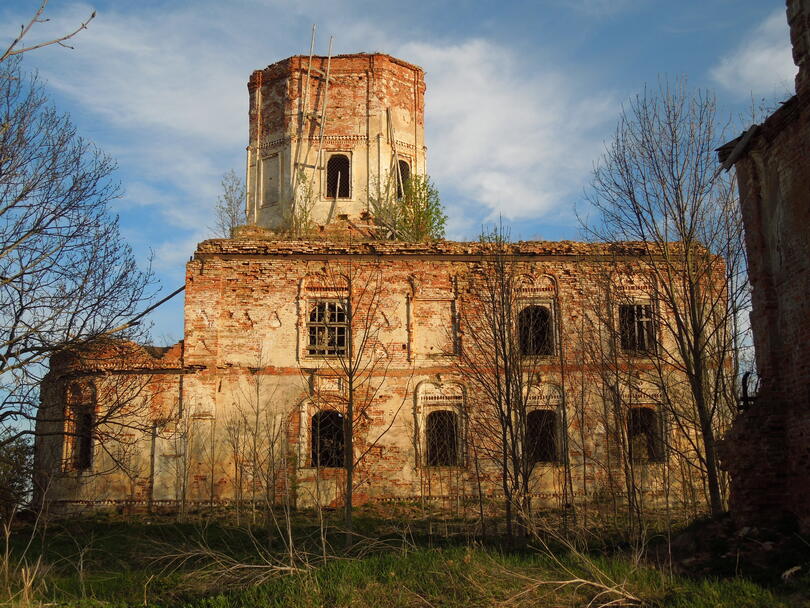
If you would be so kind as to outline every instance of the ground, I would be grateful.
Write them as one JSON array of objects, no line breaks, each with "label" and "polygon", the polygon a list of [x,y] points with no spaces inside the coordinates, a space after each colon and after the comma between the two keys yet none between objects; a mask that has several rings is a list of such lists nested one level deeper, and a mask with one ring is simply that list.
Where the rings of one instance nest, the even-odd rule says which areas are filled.
[{"label": "ground", "polygon": [[[566,544],[560,535],[542,534],[526,542],[507,544],[502,537],[477,537],[469,523],[403,505],[395,518],[381,517],[379,512],[359,511],[356,522],[365,535],[347,552],[333,512],[320,521],[314,512],[292,513],[290,519],[294,549],[290,552],[284,513],[274,513],[280,526],[270,535],[265,527],[250,524],[251,514],[242,513],[237,526],[232,512],[227,521],[200,513],[184,524],[168,517],[97,516],[83,520],[16,523],[9,539],[10,550],[3,569],[5,599],[10,605],[111,606],[261,607],[504,606],[571,606],[632,605],[689,607],[810,606],[810,555],[792,554],[800,569],[783,579],[778,571],[760,568],[757,582],[719,569],[722,579],[709,570],[676,575],[669,566],[655,565],[668,551],[687,551],[691,548],[667,543],[663,535],[649,532],[643,557],[613,531],[605,530],[600,539],[590,534],[587,550],[575,533]],[[702,522],[686,530],[687,541],[712,536],[706,530],[720,525]],[[780,547],[781,559],[791,561],[785,547]],[[688,571],[676,556],[675,567]]]}]

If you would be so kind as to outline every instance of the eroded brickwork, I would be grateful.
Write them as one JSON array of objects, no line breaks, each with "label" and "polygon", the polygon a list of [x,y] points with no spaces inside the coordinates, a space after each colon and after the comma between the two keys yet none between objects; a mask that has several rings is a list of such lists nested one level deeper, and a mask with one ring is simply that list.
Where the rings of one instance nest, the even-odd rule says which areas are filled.
[{"label": "eroded brickwork", "polygon": [[[310,315],[320,301],[358,302],[355,341],[368,334],[361,381],[375,390],[357,397],[364,413],[357,418],[354,436],[358,484],[353,501],[437,498],[458,500],[478,495],[499,496],[501,484],[497,466],[485,457],[475,458],[471,436],[489,414],[483,396],[471,394],[457,355],[469,336],[462,309],[469,304],[474,277],[488,258],[483,244],[444,242],[420,244],[391,242],[281,241],[254,228],[243,238],[203,241],[186,269],[185,342],[159,357],[142,356],[150,373],[123,376],[142,378],[142,385],[127,387],[144,395],[139,412],[149,424],[132,432],[128,471],[116,470],[99,435],[92,470],[80,471],[63,462],[72,439],[56,435],[40,442],[51,502],[94,505],[130,500],[132,504],[177,505],[290,496],[297,505],[339,505],[343,499],[344,468],[313,466],[313,416],[322,411],[345,411],[346,377],[335,358],[309,352]],[[618,446],[626,422],[618,422],[591,350],[606,339],[594,303],[611,280],[624,297],[650,301],[638,243],[620,247],[569,242],[530,242],[512,244],[508,253],[522,279],[522,305],[543,305],[552,311],[555,327],[551,352],[537,358],[534,407],[554,412],[559,425],[552,461],[539,463],[533,468],[530,491],[537,505],[561,506],[574,502],[607,500],[622,495],[628,469],[627,455]],[[688,445],[670,424],[664,430],[673,449],[665,458],[635,464],[633,481],[647,501],[661,500],[666,477],[671,503],[696,508]],[[120,377],[89,367],[54,365],[45,398],[53,429],[64,423],[65,392],[73,382],[91,380],[103,388]],[[457,413],[458,452],[452,465],[437,465],[427,443],[428,416],[437,410]],[[654,388],[628,388],[622,399],[625,407],[655,406]],[[637,379],[652,365],[643,359],[633,359]],[[351,288],[339,283],[350,276]]]},{"label": "eroded brickwork", "polygon": [[[250,96],[248,163],[248,217],[252,223],[279,230],[289,224],[289,214],[294,199],[299,209],[305,208],[317,224],[327,224],[343,213],[356,218],[369,209],[369,197],[380,196],[398,162],[405,163],[411,175],[425,174],[424,109],[424,73],[420,68],[385,54],[375,53],[322,57],[294,56],[254,72],[247,83]],[[345,191],[329,192],[327,171],[330,159],[337,155],[345,157],[347,164],[333,179],[345,186]]]},{"label": "eroded brickwork", "polygon": [[[38,496],[54,505],[131,505],[185,509],[192,505],[233,502],[337,505],[344,501],[346,419],[354,423],[355,503],[394,499],[439,499],[463,503],[465,498],[499,496],[503,489],[496,458],[501,444],[488,395],[474,390],[459,356],[477,331],[475,309],[483,274],[492,270],[492,245],[443,241],[414,243],[375,240],[366,223],[369,198],[396,170],[424,174],[424,75],[420,68],[383,54],[324,57],[293,57],[253,73],[250,80],[250,144],[248,148],[248,218],[252,225],[238,228],[232,238],[201,242],[186,268],[184,341],[170,349],[150,349],[126,343],[91,346],[82,356],[54,360],[42,393],[37,451]],[[538,504],[562,507],[587,501],[613,509],[632,491],[637,509],[647,500],[698,512],[703,502],[702,480],[694,474],[695,428],[674,423],[664,412],[687,401],[681,378],[664,365],[666,380],[657,382],[652,335],[663,353],[674,350],[666,330],[668,310],[658,311],[654,326],[655,288],[644,263],[650,247],[636,242],[617,245],[565,242],[524,242],[507,245],[501,254],[517,278],[517,302],[532,320],[519,331],[536,339],[538,348],[521,345],[520,357],[532,360],[525,396],[536,421],[513,445],[536,445],[528,491]],[[310,203],[313,218],[324,227],[306,241],[278,235],[293,201]],[[619,303],[632,306],[633,328],[646,334],[643,347],[636,336],[618,340]],[[292,190],[303,183],[312,189],[302,200]],[[629,419],[647,420],[645,429],[636,433]],[[329,71],[326,120],[321,116]],[[351,375],[346,361],[359,357]]]},{"label": "eroded brickwork", "polygon": [[787,515],[798,518],[804,530],[810,528],[810,192],[810,32],[810,0],[788,0],[787,9],[795,62],[800,68],[796,80],[797,94],[754,130],[725,146],[720,151],[721,161],[733,163],[737,171],[749,261],[753,306],[751,317],[755,340],[757,369],[761,377],[761,387],[756,404],[739,417],[727,440],[725,460],[732,476],[731,510],[742,523],[767,521]]}]

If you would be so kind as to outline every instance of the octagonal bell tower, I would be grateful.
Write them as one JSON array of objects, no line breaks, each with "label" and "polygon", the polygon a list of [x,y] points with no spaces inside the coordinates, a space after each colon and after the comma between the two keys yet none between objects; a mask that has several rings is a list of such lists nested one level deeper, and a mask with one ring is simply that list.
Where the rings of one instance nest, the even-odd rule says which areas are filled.
[{"label": "octagonal bell tower", "polygon": [[343,214],[356,219],[369,210],[370,200],[396,190],[401,179],[425,174],[426,152],[424,141],[424,71],[420,68],[385,54],[342,54],[331,58],[318,56],[294,56],[252,73],[248,85],[250,101],[247,158],[247,213],[249,222],[269,229],[285,229],[296,211],[307,213],[314,224],[327,225]]}]

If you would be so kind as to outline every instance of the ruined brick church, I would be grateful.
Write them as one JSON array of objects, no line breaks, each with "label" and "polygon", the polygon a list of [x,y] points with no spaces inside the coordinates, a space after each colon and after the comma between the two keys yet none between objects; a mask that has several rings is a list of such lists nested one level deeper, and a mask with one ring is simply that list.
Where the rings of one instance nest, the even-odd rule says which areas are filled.
[{"label": "ruined brick church", "polygon": [[[186,267],[183,340],[170,347],[152,347],[114,340],[55,357],[43,387],[36,448],[38,497],[55,508],[122,506],[175,509],[197,505],[288,501],[297,506],[342,504],[348,427],[352,432],[356,503],[383,500],[497,498],[501,489],[496,464],[484,456],[477,420],[486,415],[486,397],[471,390],[459,357],[473,338],[468,315],[475,274],[493,253],[484,242],[406,242],[385,238],[373,227],[369,202],[385,188],[428,173],[424,131],[424,71],[385,54],[355,54],[332,57],[291,57],[251,74],[246,202],[249,225],[235,230],[231,238],[202,241]],[[557,507],[624,494],[629,473],[641,496],[693,505],[703,502],[701,482],[695,481],[688,448],[668,449],[685,441],[667,421],[655,397],[660,388],[644,379],[651,352],[665,336],[650,313],[654,306],[638,243],[615,246],[569,242],[520,242],[506,245],[506,255],[521,277],[517,295],[522,355],[532,361],[525,435],[519,439],[532,460],[530,491],[539,504]],[[596,345],[613,356],[628,381],[606,388],[586,357]],[[607,338],[590,306],[608,287],[616,297],[602,322],[619,327],[616,339]],[[289,227],[304,214],[310,231],[290,237]],[[356,395],[350,411],[346,395]]]}]

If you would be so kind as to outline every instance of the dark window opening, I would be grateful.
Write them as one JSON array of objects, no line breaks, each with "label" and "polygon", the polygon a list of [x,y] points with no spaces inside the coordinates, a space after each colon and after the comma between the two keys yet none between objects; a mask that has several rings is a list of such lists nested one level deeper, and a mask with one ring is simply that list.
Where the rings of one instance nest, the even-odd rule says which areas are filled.
[{"label": "dark window opening", "polygon": [[66,411],[66,430],[68,434],[67,440],[69,444],[69,462],[72,470],[84,471],[92,468],[93,454],[93,434],[95,422],[95,392],[91,385],[82,386],[74,384],[70,388],[68,397],[69,401]]},{"label": "dark window opening", "polygon": [[398,160],[398,166],[399,170],[397,174],[397,198],[402,198],[404,194],[404,188],[410,177],[410,167],[406,160]]},{"label": "dark window opening", "polygon": [[86,470],[91,468],[92,464],[92,441],[93,415],[92,411],[85,410],[78,414],[77,418],[76,431],[75,465],[78,470]]},{"label": "dark window opening", "polygon": [[529,465],[541,462],[553,462],[558,461],[556,435],[556,413],[552,410],[541,409],[529,412],[526,419],[526,446]]},{"label": "dark window opening", "polygon": [[335,154],[330,157],[327,163],[326,190],[326,198],[350,198],[350,162],[348,156],[341,154]]},{"label": "dark window opening", "polygon": [[459,462],[457,414],[450,411],[434,411],[427,416],[426,432],[427,448],[427,466],[457,466]]},{"label": "dark window opening", "polygon": [[323,467],[340,468],[344,467],[345,452],[344,435],[344,416],[336,411],[323,411],[312,416],[311,427],[311,467]]},{"label": "dark window opening", "polygon": [[309,355],[320,356],[336,356],[345,355],[347,350],[347,341],[348,325],[345,311],[339,302],[319,302],[311,308],[307,325],[308,335],[308,342],[307,351]]},{"label": "dark window opening", "polygon": [[655,339],[652,312],[652,306],[648,304],[641,305],[620,305],[619,310],[620,338],[622,350],[643,353],[648,353],[653,351],[655,347]]},{"label": "dark window opening", "polygon": [[660,418],[655,410],[648,407],[634,407],[629,410],[627,427],[628,435],[628,447],[631,460],[635,462],[661,461],[664,459],[663,440],[661,434],[661,423]]},{"label": "dark window opening", "polygon": [[550,312],[548,308],[541,306],[529,306],[521,311],[518,318],[519,334],[521,354],[525,356],[540,355],[553,355],[553,331]]}]

